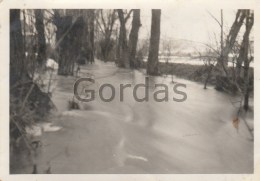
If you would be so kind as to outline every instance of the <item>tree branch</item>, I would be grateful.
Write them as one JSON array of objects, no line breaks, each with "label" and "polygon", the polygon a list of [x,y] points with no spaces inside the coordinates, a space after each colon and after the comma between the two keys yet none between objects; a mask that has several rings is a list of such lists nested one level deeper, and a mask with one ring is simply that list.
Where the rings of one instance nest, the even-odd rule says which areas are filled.
[{"label": "tree branch", "polygon": [[128,13],[126,17],[124,18],[125,22],[126,23],[130,17],[130,16],[133,11],[133,9],[131,9]]},{"label": "tree branch", "polygon": [[222,26],[218,19],[207,10],[206,10],[209,15],[218,23],[220,27]]}]

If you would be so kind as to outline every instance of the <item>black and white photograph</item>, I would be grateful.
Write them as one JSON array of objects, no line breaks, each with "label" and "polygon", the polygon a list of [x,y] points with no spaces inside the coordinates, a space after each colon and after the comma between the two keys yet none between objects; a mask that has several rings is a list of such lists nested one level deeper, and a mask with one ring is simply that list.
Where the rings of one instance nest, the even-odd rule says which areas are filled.
[{"label": "black and white photograph", "polygon": [[255,32],[255,8],[241,8],[209,7],[201,5],[191,6],[173,6],[153,8],[145,8],[137,5],[132,7],[119,9],[110,7],[90,8],[85,7],[51,8],[11,7],[8,11],[9,16],[8,29],[9,38],[8,47],[9,62],[4,60],[9,65],[8,98],[7,95],[9,115],[5,121],[8,126],[8,136],[5,147],[8,151],[8,169],[11,176],[38,174],[254,174],[254,153],[255,133],[254,129],[255,95],[255,82],[254,69],[257,64],[254,58]]}]

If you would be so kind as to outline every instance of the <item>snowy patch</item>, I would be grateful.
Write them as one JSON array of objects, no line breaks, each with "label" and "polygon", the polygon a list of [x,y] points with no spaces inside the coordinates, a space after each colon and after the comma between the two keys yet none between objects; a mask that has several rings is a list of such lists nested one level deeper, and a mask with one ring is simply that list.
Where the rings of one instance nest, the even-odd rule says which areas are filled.
[{"label": "snowy patch", "polygon": [[58,69],[58,63],[56,63],[56,61],[52,59],[48,58],[50,59],[47,59],[46,66],[48,68],[56,70]]},{"label": "snowy patch", "polygon": [[46,132],[53,132],[58,131],[62,128],[58,126],[53,126],[52,123],[43,123],[42,126],[43,131]]},{"label": "snowy patch", "polygon": [[58,131],[62,128],[58,126],[53,126],[52,123],[41,123],[33,126],[27,127],[25,129],[27,134],[33,137],[37,137],[41,136],[43,132],[53,132]]},{"label": "snowy patch", "polygon": [[42,134],[42,128],[40,126],[36,125],[28,127],[26,127],[25,130],[27,134],[34,137],[41,136]]},{"label": "snowy patch", "polygon": [[78,112],[74,111],[64,111],[64,113],[63,111],[61,115],[64,116],[71,116],[78,117],[79,116]]}]

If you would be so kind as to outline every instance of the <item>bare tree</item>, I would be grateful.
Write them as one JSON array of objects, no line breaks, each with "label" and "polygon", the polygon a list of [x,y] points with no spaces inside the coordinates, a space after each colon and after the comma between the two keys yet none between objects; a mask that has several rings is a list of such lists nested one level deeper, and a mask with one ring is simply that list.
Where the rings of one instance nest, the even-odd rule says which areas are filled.
[{"label": "bare tree", "polygon": [[44,10],[38,9],[36,9],[35,12],[35,17],[36,21],[35,23],[35,27],[37,31],[38,43],[38,49],[37,53],[38,53],[37,57],[37,61],[39,64],[43,64],[46,59],[46,42],[44,30],[44,21],[43,23],[44,15]]},{"label": "bare tree", "polygon": [[87,10],[79,10],[79,17],[83,16],[83,22],[82,27],[83,31],[81,39],[79,40],[79,44],[81,44],[80,51],[78,58],[78,63],[83,64],[87,63],[85,62],[87,61],[91,63],[95,62],[94,61],[94,55],[95,49],[94,42],[95,32],[94,34],[95,24],[95,10],[93,9],[89,9]]},{"label": "bare tree", "polygon": [[[243,60],[246,60],[248,55],[249,43],[249,37],[251,29],[253,25],[253,21],[252,23],[251,20],[253,17],[250,17],[253,15],[247,15],[246,22],[246,30],[243,36],[242,45],[241,43],[239,54],[237,61],[236,70],[236,76],[239,78],[241,75],[241,71]],[[247,12],[247,14],[249,13],[251,12]]]},{"label": "bare tree", "polygon": [[139,29],[141,25],[140,14],[140,9],[134,9],[133,11],[133,15],[132,26],[131,31],[129,37],[129,46],[128,44],[129,50],[129,57],[130,67],[132,68],[136,68],[137,65],[136,60],[136,52],[138,39],[138,35]]},{"label": "bare tree", "polygon": [[242,25],[243,25],[243,22],[246,16],[245,10],[238,10],[236,14],[236,17],[234,23],[233,23],[228,35],[225,42],[225,46],[223,48],[221,52],[222,52],[217,65],[221,65],[220,66],[226,73],[227,75],[227,70],[226,70],[228,63],[228,56],[232,49],[236,40],[238,34]]},{"label": "bare tree", "polygon": [[220,54],[222,58],[223,53],[224,43],[224,39],[223,41],[224,37],[224,33],[223,28],[224,27],[223,22],[223,9],[221,9],[220,12],[220,21],[213,15],[208,11],[207,11],[210,16],[217,22],[220,27]]},{"label": "bare tree", "polygon": [[[240,50],[238,61],[239,61],[240,63],[242,58],[244,61],[244,109],[247,111],[249,107],[248,102],[249,104],[249,95],[250,91],[249,90],[249,69],[250,63],[253,59],[252,55],[249,60],[249,57],[248,57],[250,45],[249,44],[249,36],[254,23],[254,14],[249,12],[251,11],[249,10],[247,10],[246,15],[246,29],[243,38],[242,44]],[[240,76],[240,72],[239,71],[237,75]],[[238,71],[240,68],[239,66]]]},{"label": "bare tree", "polygon": [[18,81],[22,79],[26,73],[26,68],[24,63],[25,57],[23,37],[22,32],[20,16],[20,10],[16,9],[12,10],[10,10],[10,73],[11,71],[10,78],[10,83],[13,84]]},{"label": "bare tree", "polygon": [[[24,41],[26,38],[26,30],[24,30],[24,34],[22,34],[21,20],[20,17],[21,11],[17,9],[12,9],[14,10],[10,10],[10,93],[10,143],[11,153],[13,148],[19,148],[21,144],[20,140],[23,140],[23,144],[30,150],[33,150],[29,140],[26,134],[26,126],[31,126],[37,121],[42,120],[51,107],[51,101],[48,94],[42,91],[37,84],[37,81],[30,77],[28,70],[28,62],[25,61],[25,46]],[[30,24],[31,27],[35,26],[35,24]],[[30,61],[35,61],[35,59],[30,59]],[[36,104],[34,103],[39,102]]]},{"label": "bare tree", "polygon": [[89,23],[89,44],[90,42],[89,49],[90,47],[89,54],[90,54],[89,58],[91,63],[94,62],[94,57],[95,47],[94,42],[95,32],[94,34],[95,28],[94,30],[95,24],[95,10],[91,9],[93,10],[89,10],[89,16],[90,14]]},{"label": "bare tree", "polygon": [[[205,89],[208,81],[211,76],[211,71],[212,73],[213,69],[217,70],[216,79],[216,88],[220,90],[226,89],[232,89],[232,91],[234,91],[238,88],[235,88],[236,83],[234,79],[230,80],[230,75],[228,69],[228,63],[229,55],[234,49],[236,41],[237,36],[243,24],[244,20],[246,16],[246,10],[238,10],[236,14],[235,20],[232,25],[228,34],[225,40],[225,45],[224,43],[223,22],[223,10],[221,10],[221,19],[220,21],[216,18],[209,12],[208,12],[215,21],[219,24],[220,28],[220,51],[213,49],[218,55],[216,67],[213,63],[212,66],[208,66],[208,73],[204,86]],[[235,75],[232,76],[235,77]]]},{"label": "bare tree", "polygon": [[166,68],[166,77],[167,77],[169,73],[171,75],[171,79],[172,83],[174,83],[173,79],[173,75],[172,66],[170,62],[168,61],[170,61],[172,57],[172,53],[173,45],[172,40],[166,39],[162,39],[162,46],[163,52]]},{"label": "bare tree", "polygon": [[59,56],[59,65],[58,74],[61,75],[73,75],[74,71],[74,65],[76,58],[79,54],[79,52],[82,46],[82,38],[84,31],[84,23],[83,18],[80,12],[81,11],[74,10],[70,10],[67,12],[62,12],[62,13],[57,10],[54,10],[55,14],[54,18],[54,22],[57,28],[56,37],[56,48],[58,48]]},{"label": "bare tree", "polygon": [[158,58],[159,51],[160,35],[160,26],[161,10],[157,10],[153,9],[152,12],[152,17],[151,30],[150,45],[148,58],[147,67],[147,74],[152,75],[158,75],[158,63],[159,65]]},{"label": "bare tree", "polygon": [[[216,18],[210,13],[210,14],[216,21],[219,24],[220,28],[220,56],[222,59],[223,55],[224,43],[224,39],[223,22],[223,9],[221,9],[220,12],[220,21],[216,20],[218,19]],[[204,89],[208,88],[207,87],[208,82],[211,77],[212,71],[214,69],[215,63],[212,63],[212,58],[207,58],[208,62],[207,69],[208,71],[207,76],[204,83]],[[209,50],[210,52],[212,51],[210,50]],[[214,56],[213,59],[214,61]]]},{"label": "bare tree", "polygon": [[[126,24],[133,10],[131,10],[128,12],[126,12],[124,13],[123,9],[117,9],[117,11],[120,23],[120,30],[118,44],[118,53],[117,51],[118,57],[118,66],[121,67],[128,68],[130,67],[128,47],[127,38]],[[126,15],[126,16],[124,15],[125,13]]]},{"label": "bare tree", "polygon": [[99,17],[100,18],[96,18],[96,22],[104,38],[102,41],[101,45],[100,43],[101,48],[102,58],[106,61],[108,60],[109,54],[111,50],[111,38],[113,31],[114,25],[117,18],[116,15],[116,11],[114,10],[106,10],[106,14],[103,9],[99,10],[98,10],[97,14]]}]

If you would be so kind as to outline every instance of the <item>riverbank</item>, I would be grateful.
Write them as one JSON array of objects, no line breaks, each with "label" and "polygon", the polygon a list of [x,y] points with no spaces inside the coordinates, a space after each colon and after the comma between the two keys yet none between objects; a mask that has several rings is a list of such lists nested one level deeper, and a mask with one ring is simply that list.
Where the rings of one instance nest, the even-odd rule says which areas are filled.
[{"label": "riverbank", "polygon": [[[194,65],[188,64],[170,63],[159,63],[159,70],[161,74],[173,75],[189,80],[201,83],[204,83],[206,79],[208,72],[207,68],[203,65]],[[214,85],[215,83],[215,78],[212,76],[209,80],[208,84]]]},{"label": "riverbank", "polygon": [[[204,84],[207,78],[208,74],[209,67],[204,65],[200,65],[181,63],[168,63],[160,62],[159,65],[159,74],[162,75],[173,75],[178,77],[181,78],[199,83]],[[217,73],[214,69],[211,73],[211,75],[208,81],[208,85],[216,86],[216,77]],[[254,70],[254,68],[250,67],[249,69],[249,73],[251,89],[253,90]],[[232,75],[234,71],[232,67],[228,68],[229,75]],[[141,65],[142,68],[146,68],[146,62],[142,62]],[[241,73],[243,76],[243,70],[242,68]]]}]

